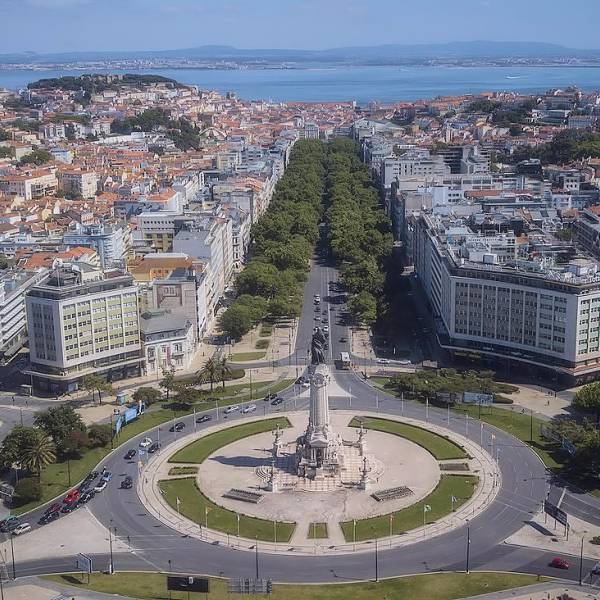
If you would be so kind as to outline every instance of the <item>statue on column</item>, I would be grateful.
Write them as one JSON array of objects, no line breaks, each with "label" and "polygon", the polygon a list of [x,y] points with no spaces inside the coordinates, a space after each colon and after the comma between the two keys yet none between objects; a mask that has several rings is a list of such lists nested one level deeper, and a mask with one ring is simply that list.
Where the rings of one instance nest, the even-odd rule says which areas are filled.
[{"label": "statue on column", "polygon": [[311,365],[325,364],[326,362],[325,347],[327,340],[321,328],[317,328],[313,334],[311,344]]}]

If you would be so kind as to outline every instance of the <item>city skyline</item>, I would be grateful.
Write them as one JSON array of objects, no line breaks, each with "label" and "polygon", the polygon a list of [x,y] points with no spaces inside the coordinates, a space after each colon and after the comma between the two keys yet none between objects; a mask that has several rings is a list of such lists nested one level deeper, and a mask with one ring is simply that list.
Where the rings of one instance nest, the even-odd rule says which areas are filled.
[{"label": "city skyline", "polygon": [[[238,0],[230,0],[216,4],[199,0],[129,0],[123,3],[112,0],[0,0],[5,27],[0,53],[35,52],[39,53],[105,51],[134,51],[176,49],[208,45],[231,45],[239,48],[322,49],[349,46],[374,46],[382,44],[422,44],[478,40],[553,43],[579,49],[594,49],[597,45],[594,24],[600,16],[600,5],[592,5],[584,0],[574,0],[570,5],[570,13],[587,15],[575,28],[567,30],[552,9],[558,3],[533,0],[525,4],[510,0],[501,5],[484,0],[459,0],[452,5],[452,10],[441,0],[432,0],[428,5],[398,4],[388,0],[346,2],[331,0],[325,4],[311,0],[293,0],[278,3],[268,0],[259,4]],[[23,35],[22,24],[27,23],[27,36]],[[502,27],[491,27],[495,23],[502,23]]]}]

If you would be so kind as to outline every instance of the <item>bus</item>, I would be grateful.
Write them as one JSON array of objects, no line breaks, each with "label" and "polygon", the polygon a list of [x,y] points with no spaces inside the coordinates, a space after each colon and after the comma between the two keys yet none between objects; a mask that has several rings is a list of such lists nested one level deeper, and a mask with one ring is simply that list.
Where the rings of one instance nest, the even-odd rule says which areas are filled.
[{"label": "bus", "polygon": [[351,364],[350,357],[348,352],[341,352],[339,361],[340,363],[340,368],[343,369],[347,369],[347,370],[351,369]]}]

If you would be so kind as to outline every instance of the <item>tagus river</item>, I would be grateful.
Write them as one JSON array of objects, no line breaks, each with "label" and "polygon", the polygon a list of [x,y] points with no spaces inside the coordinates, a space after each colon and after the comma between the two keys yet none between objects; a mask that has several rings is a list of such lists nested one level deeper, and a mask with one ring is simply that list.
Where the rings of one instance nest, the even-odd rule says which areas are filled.
[{"label": "tagus river", "polygon": [[[337,101],[354,100],[362,104],[372,101],[388,102],[487,91],[517,91],[527,93],[541,92],[553,88],[575,85],[584,90],[600,89],[600,67],[448,67],[307,66],[293,69],[242,69],[238,70],[168,69],[139,70],[127,69],[128,73],[156,73],[189,84],[221,92],[234,91],[242,98],[281,101]],[[26,87],[28,83],[42,78],[81,74],[90,70],[25,70],[0,68],[0,86],[13,90]]]}]

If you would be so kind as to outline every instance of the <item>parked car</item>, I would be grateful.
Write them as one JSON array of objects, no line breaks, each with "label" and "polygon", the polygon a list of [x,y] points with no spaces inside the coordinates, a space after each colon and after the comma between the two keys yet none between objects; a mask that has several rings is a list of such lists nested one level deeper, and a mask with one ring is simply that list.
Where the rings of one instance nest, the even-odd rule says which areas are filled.
[{"label": "parked car", "polygon": [[125,460],[130,460],[134,458],[137,452],[135,449],[132,449],[128,450],[124,457]]},{"label": "parked car", "polygon": [[239,411],[240,409],[239,405],[231,405],[227,407],[224,412],[226,414],[230,414],[234,412]]},{"label": "parked car", "polygon": [[323,328],[323,331],[326,335],[329,331],[329,328],[326,324]]},{"label": "parked car", "polygon": [[93,488],[92,490],[88,490],[88,491],[81,495],[79,502],[80,504],[84,504],[88,502],[95,496],[95,492]]},{"label": "parked car", "polygon": [[15,535],[20,535],[30,531],[32,529],[30,524],[26,522],[22,523],[21,523],[16,527],[12,530],[12,534]]},{"label": "parked car", "polygon": [[155,453],[156,452],[160,449],[161,445],[157,442],[154,442],[148,449],[148,453],[151,454]]},{"label": "parked car", "polygon": [[101,480],[94,488],[94,493],[99,493],[103,491],[104,491],[107,486],[108,482],[105,480]]},{"label": "parked car", "polygon": [[112,473],[108,471],[105,471],[102,476],[101,479],[101,481],[109,482],[112,478]]},{"label": "parked car", "polygon": [[60,516],[60,511],[54,511],[46,513],[39,519],[38,524],[40,525],[44,525],[49,523],[59,518]]},{"label": "parked car", "polygon": [[245,406],[244,406],[241,411],[244,414],[250,413],[256,411],[257,407],[256,404],[249,404]]},{"label": "parked car", "polygon": [[90,482],[94,480],[98,477],[99,474],[98,471],[92,471],[85,477],[84,481]]},{"label": "parked car", "polygon": [[153,442],[151,438],[147,437],[146,437],[139,443],[139,447],[142,448],[148,448]]},{"label": "parked car", "polygon": [[301,385],[302,388],[309,388],[310,386],[310,381],[306,380]]},{"label": "parked car", "polygon": [[278,396],[271,401],[271,405],[275,406],[283,403],[284,401],[284,399],[282,397]]},{"label": "parked car", "polygon": [[63,503],[69,503],[78,501],[80,497],[80,492],[77,490],[72,490],[63,498]]},{"label": "parked car", "polygon": [[92,482],[86,481],[85,480],[78,486],[77,491],[81,494],[88,490]]},{"label": "parked car", "polygon": [[75,510],[79,507],[79,503],[78,501],[74,501],[69,503],[64,504],[63,508],[62,508],[61,512],[66,514],[67,513],[73,512]]},{"label": "parked car", "polygon": [[306,380],[306,377],[302,376],[300,376],[296,381],[295,383],[298,385],[302,385]]},{"label": "parked car", "polygon": [[58,503],[55,503],[46,509],[46,510],[44,514],[48,514],[52,512],[59,512],[62,507],[62,505]]},{"label": "parked car", "polygon": [[340,336],[339,342],[344,343],[348,342],[347,341],[347,338],[343,336],[341,338]]},{"label": "parked car", "polygon": [[185,427],[185,423],[181,422],[179,422],[170,427],[169,431],[172,432],[181,432]]},{"label": "parked car", "polygon": [[15,516],[11,516],[1,521],[0,522],[0,531],[7,533],[13,529],[20,524],[20,520]]},{"label": "parked car", "polygon": [[274,393],[269,393],[264,397],[263,401],[270,401],[277,397],[278,396]]},{"label": "parked car", "polygon": [[196,423],[204,423],[206,422],[211,421],[212,417],[210,415],[206,415],[206,414],[201,416],[196,419]]},{"label": "parked car", "polygon": [[548,566],[559,569],[568,570],[570,566],[568,561],[560,557],[556,557],[552,559]]},{"label": "parked car", "polygon": [[126,476],[122,481],[120,485],[120,488],[125,489],[131,489],[133,485],[133,481],[131,476]]}]

